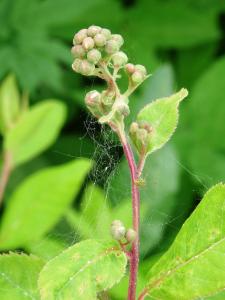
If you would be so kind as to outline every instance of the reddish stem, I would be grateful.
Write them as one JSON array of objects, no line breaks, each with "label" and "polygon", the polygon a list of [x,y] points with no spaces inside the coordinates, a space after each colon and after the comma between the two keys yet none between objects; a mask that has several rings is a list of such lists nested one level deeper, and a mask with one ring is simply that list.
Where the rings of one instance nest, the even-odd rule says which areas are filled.
[{"label": "reddish stem", "polygon": [[4,155],[3,161],[3,165],[2,172],[0,180],[0,205],[1,205],[6,187],[6,186],[8,182],[11,171],[11,154],[8,152],[7,151]]},{"label": "reddish stem", "polygon": [[137,280],[139,260],[139,230],[140,208],[140,196],[138,187],[136,184],[138,177],[136,164],[134,158],[133,153],[130,146],[126,141],[124,143],[122,140],[123,150],[124,148],[124,153],[128,162],[129,167],[131,176],[132,196],[132,203],[133,225],[133,229],[137,232],[137,236],[135,240],[132,245],[130,261],[130,272],[129,283],[128,296],[128,300],[135,300],[136,298],[136,292]]}]

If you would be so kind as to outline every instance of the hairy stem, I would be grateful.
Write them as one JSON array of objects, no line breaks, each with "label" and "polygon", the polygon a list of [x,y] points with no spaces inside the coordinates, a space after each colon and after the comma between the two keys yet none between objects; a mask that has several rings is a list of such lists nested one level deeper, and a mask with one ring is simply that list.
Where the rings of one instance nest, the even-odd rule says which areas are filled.
[{"label": "hairy stem", "polygon": [[2,173],[0,179],[0,205],[2,204],[4,193],[10,176],[11,170],[11,154],[9,152],[5,152],[4,154],[3,161]]},{"label": "hairy stem", "polygon": [[137,280],[139,260],[139,234],[140,212],[140,196],[138,187],[136,184],[138,177],[137,171],[137,167],[134,158],[133,153],[129,144],[125,138],[121,139],[123,147],[124,153],[126,157],[129,167],[131,176],[132,196],[132,203],[133,225],[133,229],[137,232],[137,236],[135,240],[132,245],[130,261],[130,272],[129,283],[128,296],[128,300],[135,300],[136,298],[136,292]]}]

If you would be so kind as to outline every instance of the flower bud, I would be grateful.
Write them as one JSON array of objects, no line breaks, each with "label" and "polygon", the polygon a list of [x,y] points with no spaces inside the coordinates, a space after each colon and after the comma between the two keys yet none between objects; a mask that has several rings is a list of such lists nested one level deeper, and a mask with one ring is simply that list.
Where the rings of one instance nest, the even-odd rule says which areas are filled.
[{"label": "flower bud", "polygon": [[80,68],[82,61],[82,60],[78,58],[76,59],[75,60],[72,65],[72,68],[75,72],[80,73],[81,73],[81,69]]},{"label": "flower bud", "polygon": [[147,141],[148,134],[147,130],[143,129],[139,129],[137,133],[138,139],[143,143],[141,144],[146,144],[146,139]]},{"label": "flower bud", "polygon": [[81,60],[80,69],[80,73],[83,75],[89,76],[94,74],[93,73],[95,69],[95,65],[89,62],[88,60],[84,59],[85,60]]},{"label": "flower bud", "polygon": [[110,40],[106,42],[105,49],[106,53],[108,54],[112,54],[118,51],[119,49],[119,47],[117,41],[113,40],[110,39]]},{"label": "flower bud", "polygon": [[125,235],[126,240],[130,243],[134,241],[135,240],[137,235],[136,231],[130,228],[131,229],[128,229]]},{"label": "flower bud", "polygon": [[87,29],[83,29],[81,30],[77,33],[76,33],[74,37],[73,42],[74,46],[76,44],[81,44],[83,41],[85,37],[86,39],[87,35]]},{"label": "flower bud", "polygon": [[83,58],[85,55],[85,51],[81,45],[76,45],[72,47],[71,52],[75,58]]},{"label": "flower bud", "polygon": [[139,121],[139,128],[145,129],[148,133],[148,134],[152,132],[153,130],[152,126],[146,121],[142,120],[144,121]]},{"label": "flower bud", "polygon": [[136,134],[139,128],[138,123],[134,122],[132,122],[132,124],[130,126],[130,134],[132,135]]},{"label": "flower bud", "polygon": [[113,53],[112,60],[114,65],[118,67],[122,67],[123,66],[127,63],[128,59],[127,55],[124,52],[120,51],[118,52],[114,54]]},{"label": "flower bud", "polygon": [[124,41],[123,37],[119,34],[113,34],[112,36],[111,34],[111,39],[116,41],[118,45],[119,48],[123,45]]},{"label": "flower bud", "polygon": [[111,234],[114,239],[119,240],[123,239],[125,235],[126,231],[125,227],[122,225],[123,226],[114,225],[112,226],[111,227]]},{"label": "flower bud", "polygon": [[91,26],[87,29],[87,35],[91,37],[93,37],[98,33],[101,31],[101,27],[93,25]]},{"label": "flower bud", "polygon": [[100,104],[101,95],[98,91],[94,90],[89,92],[88,92],[85,97],[85,102],[87,106],[94,107]]},{"label": "flower bud", "polygon": [[96,49],[94,49],[90,50],[87,54],[87,57],[88,61],[94,64],[97,64],[101,58],[101,53],[100,51]]},{"label": "flower bud", "polygon": [[107,40],[110,39],[111,35],[111,31],[108,29],[103,28],[101,31],[101,34],[103,34]]},{"label": "flower bud", "polygon": [[84,39],[82,43],[83,48],[87,51],[92,49],[94,46],[94,41],[91,37],[88,37],[84,38]]},{"label": "flower bud", "polygon": [[103,35],[105,34],[99,33],[95,35],[94,40],[95,44],[97,47],[101,47],[105,45],[106,43],[106,37]]},{"label": "flower bud", "polygon": [[111,226],[124,226],[122,222],[123,221],[118,220],[114,220],[111,224]]},{"label": "flower bud", "polygon": [[127,72],[127,73],[131,74],[135,72],[135,68],[134,64],[129,63],[125,65],[125,69]]},{"label": "flower bud", "polygon": [[111,109],[111,107],[114,102],[114,100],[115,92],[113,91],[106,90],[102,92],[102,95],[101,100],[104,105],[110,107]]},{"label": "flower bud", "polygon": [[128,116],[130,112],[129,106],[125,103],[123,102],[118,102],[116,105],[115,109],[124,116]]},{"label": "flower bud", "polygon": [[133,83],[138,84],[139,84],[144,80],[144,76],[140,71],[136,71],[132,74],[131,78],[133,82]]},{"label": "flower bud", "polygon": [[136,65],[135,66],[135,70],[141,72],[145,77],[147,74],[147,72],[146,68],[142,65],[138,65],[140,64]]}]

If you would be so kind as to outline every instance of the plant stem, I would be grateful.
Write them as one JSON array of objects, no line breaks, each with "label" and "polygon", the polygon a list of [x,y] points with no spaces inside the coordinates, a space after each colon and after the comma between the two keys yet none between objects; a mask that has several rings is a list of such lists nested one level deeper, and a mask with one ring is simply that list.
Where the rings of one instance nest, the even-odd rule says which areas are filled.
[{"label": "plant stem", "polygon": [[0,179],[0,206],[1,206],[3,199],[4,193],[9,179],[11,171],[11,154],[9,152],[5,152],[4,155],[3,160],[3,164],[2,173]]},{"label": "plant stem", "polygon": [[138,178],[137,169],[132,150],[127,140],[121,139],[123,147],[124,153],[126,157],[129,167],[131,176],[132,196],[132,203],[133,225],[133,229],[137,232],[137,236],[135,240],[132,245],[130,261],[130,272],[129,283],[128,296],[128,300],[135,300],[136,298],[136,292],[137,280],[139,260],[139,233],[140,211],[140,196],[138,187],[136,184]]}]

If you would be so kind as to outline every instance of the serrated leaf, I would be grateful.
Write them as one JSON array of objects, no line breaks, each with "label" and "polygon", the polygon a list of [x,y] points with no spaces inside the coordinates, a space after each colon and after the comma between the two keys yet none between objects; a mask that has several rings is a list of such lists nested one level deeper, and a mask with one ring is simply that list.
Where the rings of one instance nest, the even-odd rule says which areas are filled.
[{"label": "serrated leaf", "polygon": [[18,89],[16,85],[16,81],[14,76],[10,75],[5,79],[1,85],[0,90],[0,131],[4,134],[11,128],[12,128],[18,117],[20,108],[20,97]]},{"label": "serrated leaf", "polygon": [[6,209],[2,219],[2,222],[0,230],[0,249],[7,249],[24,246],[30,242],[39,240],[42,236],[50,230],[65,213],[80,189],[82,183],[90,168],[91,164],[89,160],[85,159],[78,159],[67,164],[42,170],[32,175],[22,183],[14,193],[7,203]]},{"label": "serrated leaf", "polygon": [[205,195],[203,199],[189,219],[185,222],[181,230],[169,250],[165,253],[149,272],[149,280],[147,289],[151,297],[162,300],[170,300],[179,299],[186,300],[203,298],[215,294],[224,289],[225,283],[225,270],[223,267],[225,260],[224,252],[225,250],[225,224],[224,220],[225,214],[225,184],[218,184],[210,189]]},{"label": "serrated leaf", "polygon": [[5,151],[11,152],[14,167],[31,159],[46,149],[54,142],[57,137],[60,130],[65,120],[66,113],[65,112],[65,106],[61,102],[54,100],[47,100],[35,106],[29,111],[23,114],[22,118],[18,122],[7,135],[5,140],[4,147]]},{"label": "serrated leaf", "polygon": [[126,255],[121,251],[120,247],[116,242],[108,241],[86,240],[69,248],[47,263],[41,272],[39,277],[38,284],[40,291],[42,300],[53,300],[58,299],[65,300],[69,299],[92,300],[97,299],[97,293],[110,288],[122,278],[125,272],[127,260]]},{"label": "serrated leaf", "polygon": [[147,155],[161,148],[170,138],[174,132],[177,126],[178,120],[178,107],[180,102],[188,95],[188,91],[185,89],[181,89],[179,92],[168,97],[158,99],[143,108],[139,113],[137,117],[137,121],[143,121],[148,122],[153,129],[148,139],[147,144]]},{"label": "serrated leaf", "polygon": [[31,299],[36,300],[40,299],[38,290],[37,285],[37,281],[39,273],[44,264],[42,260],[34,256],[30,256],[22,254],[10,253],[11,254],[0,255],[0,292],[1,300],[24,300]]}]

